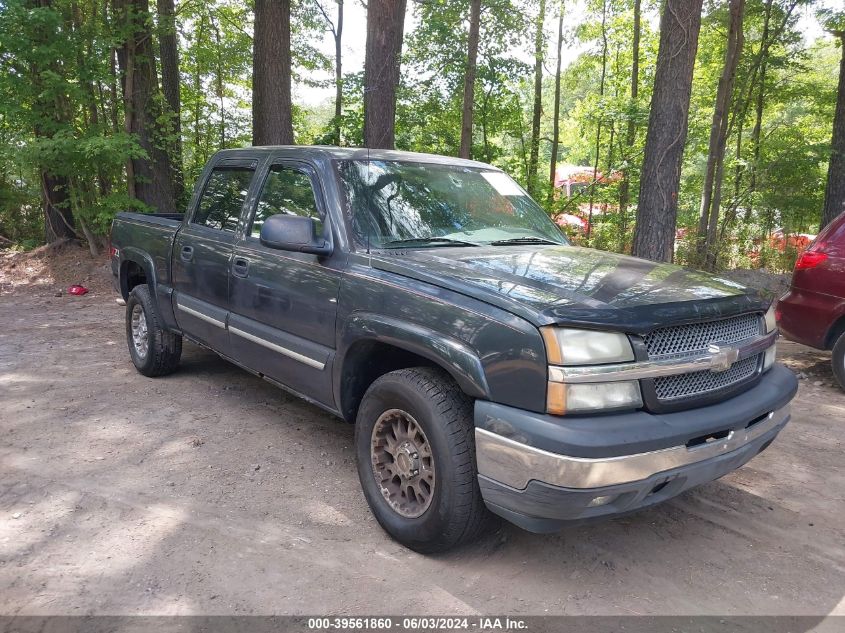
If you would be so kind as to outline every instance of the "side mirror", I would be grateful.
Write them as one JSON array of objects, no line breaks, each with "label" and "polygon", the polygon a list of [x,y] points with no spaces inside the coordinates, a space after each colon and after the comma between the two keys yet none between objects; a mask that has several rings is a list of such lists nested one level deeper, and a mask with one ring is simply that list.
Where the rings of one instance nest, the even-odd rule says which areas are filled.
[{"label": "side mirror", "polygon": [[265,219],[260,232],[260,242],[267,247],[281,250],[314,254],[324,256],[330,255],[333,250],[332,244],[321,236],[317,236],[317,223],[313,218],[282,214],[277,214]]}]

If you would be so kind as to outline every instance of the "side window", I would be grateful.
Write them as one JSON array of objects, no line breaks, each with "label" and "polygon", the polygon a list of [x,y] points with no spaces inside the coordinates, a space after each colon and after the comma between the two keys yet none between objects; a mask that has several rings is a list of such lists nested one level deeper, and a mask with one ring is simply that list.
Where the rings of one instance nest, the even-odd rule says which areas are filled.
[{"label": "side window", "polygon": [[323,231],[322,218],[317,207],[310,177],[306,173],[287,166],[276,165],[271,167],[260,195],[250,233],[252,237],[258,238],[263,224],[268,217],[278,214],[287,214],[314,218],[317,222],[317,230],[318,234]]},{"label": "side window", "polygon": [[228,232],[235,232],[254,172],[252,169],[240,167],[220,167],[214,169],[210,175],[204,189],[195,215],[193,219],[193,223]]}]

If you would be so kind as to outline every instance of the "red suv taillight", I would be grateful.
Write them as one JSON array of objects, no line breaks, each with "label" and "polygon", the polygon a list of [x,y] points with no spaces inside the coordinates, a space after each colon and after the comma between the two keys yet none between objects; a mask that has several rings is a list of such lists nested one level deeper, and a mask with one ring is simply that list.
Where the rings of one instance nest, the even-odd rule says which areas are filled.
[{"label": "red suv taillight", "polygon": [[821,244],[815,245],[801,254],[797,260],[795,266],[795,271],[815,268],[828,259],[828,255],[816,249],[822,248],[825,244]]}]

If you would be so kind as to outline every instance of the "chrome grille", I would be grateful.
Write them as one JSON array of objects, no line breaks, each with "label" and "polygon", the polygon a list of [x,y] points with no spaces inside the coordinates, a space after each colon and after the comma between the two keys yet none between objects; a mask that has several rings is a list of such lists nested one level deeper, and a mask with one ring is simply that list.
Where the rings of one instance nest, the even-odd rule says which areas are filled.
[{"label": "chrome grille", "polygon": [[[752,313],[720,320],[669,327],[656,330],[643,337],[650,360],[679,358],[707,351],[711,343],[736,344],[765,332],[762,315]],[[714,372],[707,370],[684,374],[654,378],[656,397],[662,402],[677,402],[681,400],[694,398],[724,389],[740,383],[750,378],[756,373],[759,361],[759,354],[736,362],[724,372]]]},{"label": "chrome grille", "polygon": [[670,401],[697,396],[720,390],[750,378],[756,372],[759,356],[754,356],[736,362],[727,371],[715,373],[709,370],[700,371],[692,373],[655,378],[655,388],[658,399],[662,401]]},{"label": "chrome grille", "polygon": [[656,330],[643,337],[650,359],[664,359],[679,356],[684,356],[705,351],[710,343],[724,343],[733,344],[763,333],[761,316],[757,314],[746,314],[726,319],[669,327]]}]

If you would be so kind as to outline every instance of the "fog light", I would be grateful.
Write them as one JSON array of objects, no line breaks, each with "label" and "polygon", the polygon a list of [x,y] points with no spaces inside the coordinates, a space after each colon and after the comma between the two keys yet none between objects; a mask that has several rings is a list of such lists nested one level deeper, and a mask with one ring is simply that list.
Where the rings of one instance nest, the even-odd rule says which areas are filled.
[{"label": "fog light", "polygon": [[598,496],[593,499],[588,503],[587,507],[596,507],[606,505],[616,500],[620,495],[607,495],[605,496]]}]

